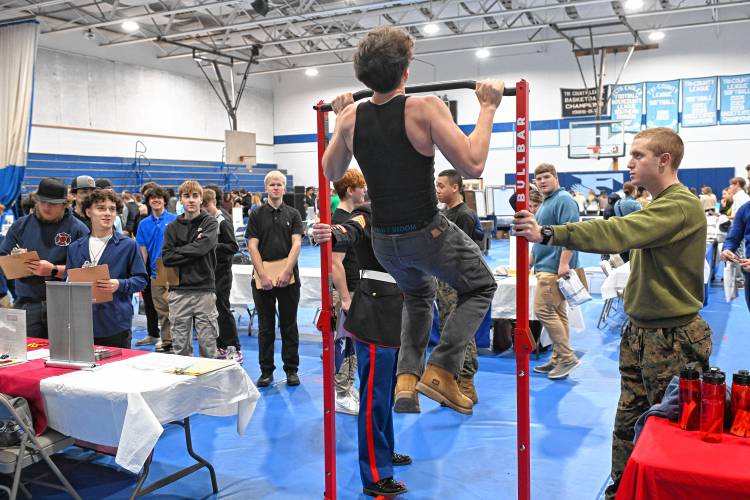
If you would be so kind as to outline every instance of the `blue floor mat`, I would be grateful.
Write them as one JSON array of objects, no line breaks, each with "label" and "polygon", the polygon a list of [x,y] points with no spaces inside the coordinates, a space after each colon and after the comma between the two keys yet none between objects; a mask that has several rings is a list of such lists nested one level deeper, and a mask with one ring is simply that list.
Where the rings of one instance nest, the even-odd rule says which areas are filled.
[{"label": "blue floor mat", "polygon": [[[320,343],[304,342],[300,344],[301,387],[286,387],[281,368],[277,368],[275,384],[264,391],[245,436],[237,435],[235,418],[194,416],[192,422],[195,450],[215,465],[221,492],[215,498],[241,499],[320,499],[323,494],[322,364]],[[396,469],[396,479],[406,482],[410,491],[402,499],[515,499],[516,486],[515,363],[512,354],[482,355],[476,381],[480,401],[472,416],[460,415],[422,397],[420,415],[394,415],[397,451],[413,456],[413,465]],[[567,379],[555,382],[534,373],[531,379],[531,445],[532,499],[597,499],[608,479],[612,428],[619,388],[618,359],[619,336],[603,334],[595,326],[603,302],[597,297],[583,307],[587,329],[570,335],[583,364]],[[726,304],[721,289],[712,287],[709,304],[702,312],[714,331],[713,363],[730,373],[750,366],[744,353],[750,352],[746,326],[750,317],[742,299]],[[84,499],[128,498],[136,478],[118,468],[110,458],[71,448],[57,461]],[[337,486],[340,499],[363,499],[357,464],[356,418],[337,414]],[[156,447],[152,477],[157,478],[189,464],[181,429],[170,425]],[[208,474],[204,469],[148,496],[161,499],[212,498]],[[256,337],[241,336],[246,370],[253,379],[259,376]],[[488,260],[492,268],[508,257],[508,243],[495,241]],[[319,248],[303,247],[301,266],[317,266]],[[67,498],[63,493],[35,486],[30,490],[40,498]],[[312,330],[311,311],[300,311],[301,330]],[[585,266],[597,265],[598,256],[588,254],[581,256]],[[240,321],[240,331],[247,332],[246,315]],[[532,355],[532,365],[547,361],[549,353],[537,361]],[[278,340],[276,366],[281,367]],[[137,330],[134,337],[141,338],[146,332]]]}]

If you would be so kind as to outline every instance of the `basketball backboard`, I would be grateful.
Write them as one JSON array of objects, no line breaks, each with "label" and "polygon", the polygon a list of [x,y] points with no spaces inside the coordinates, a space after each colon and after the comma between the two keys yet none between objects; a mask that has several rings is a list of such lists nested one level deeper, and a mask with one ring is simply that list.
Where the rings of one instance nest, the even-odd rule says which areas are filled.
[{"label": "basketball backboard", "polygon": [[590,120],[590,121],[569,122],[569,136],[568,157],[572,159],[592,159],[621,157],[625,155],[624,128],[622,121],[606,120]]}]

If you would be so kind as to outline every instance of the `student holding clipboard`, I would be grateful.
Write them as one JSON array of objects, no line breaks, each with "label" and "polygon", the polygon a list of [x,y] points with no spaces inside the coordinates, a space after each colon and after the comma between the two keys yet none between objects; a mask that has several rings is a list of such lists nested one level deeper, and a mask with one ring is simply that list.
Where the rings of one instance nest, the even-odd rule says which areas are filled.
[{"label": "student holding clipboard", "polygon": [[55,178],[46,178],[40,181],[35,195],[38,201],[32,213],[18,219],[12,224],[0,246],[0,256],[7,256],[12,254],[36,252],[37,259],[26,263],[27,271],[15,281],[16,300],[13,307],[26,310],[26,322],[27,336],[47,339],[46,281],[62,279],[65,272],[65,266],[69,245],[89,232],[86,226],[72,215],[71,211],[67,209],[67,186],[63,180]]},{"label": "student holding clipboard", "polygon": [[90,274],[101,276],[102,266],[107,265],[108,278],[99,279],[93,284],[95,292],[105,296],[111,293],[112,301],[93,303],[93,319],[94,341],[96,345],[123,348],[131,348],[133,310],[131,302],[132,294],[142,291],[148,283],[148,276],[142,256],[137,244],[134,240],[114,231],[114,220],[122,206],[121,200],[111,189],[96,189],[82,204],[82,210],[91,222],[91,234],[72,243],[68,250],[66,267],[69,275],[73,269],[80,268],[90,269]]},{"label": "student holding clipboard", "polygon": [[250,214],[245,235],[253,264],[255,277],[252,287],[253,298],[258,316],[259,327],[258,338],[261,375],[256,382],[257,387],[268,387],[273,381],[274,364],[275,312],[277,302],[282,340],[282,360],[288,386],[300,385],[298,374],[299,356],[298,352],[299,338],[297,323],[297,311],[300,298],[300,283],[297,262],[300,252],[303,229],[301,215],[296,209],[285,204],[283,200],[286,184],[286,177],[279,170],[267,173],[264,180],[268,201]]}]

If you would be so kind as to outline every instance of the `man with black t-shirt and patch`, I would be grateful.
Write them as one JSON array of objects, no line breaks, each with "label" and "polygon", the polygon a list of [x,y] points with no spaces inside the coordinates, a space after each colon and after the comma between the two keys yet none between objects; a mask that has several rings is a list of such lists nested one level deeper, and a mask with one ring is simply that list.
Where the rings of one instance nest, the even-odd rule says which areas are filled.
[{"label": "man with black t-shirt and patch", "polygon": [[[444,102],[435,96],[404,96],[415,41],[403,30],[390,27],[378,27],[367,33],[360,42],[354,56],[354,67],[357,78],[374,91],[372,99],[355,104],[351,92],[333,99],[332,108],[337,114],[334,133],[322,160],[326,178],[336,180],[343,177],[354,155],[364,174],[373,209],[373,247],[378,260],[396,281],[405,294],[396,394],[396,406],[416,408],[418,404],[416,391],[461,413],[472,414],[473,401],[460,392],[456,379],[462,367],[467,344],[487,313],[497,285],[476,243],[438,211],[434,183],[435,146],[460,173],[470,178],[481,177],[487,159],[494,115],[502,99],[504,84],[500,80],[477,81],[476,93],[479,103],[479,114],[475,128],[468,136],[457,126]],[[433,350],[425,370],[424,363],[436,291],[435,276],[458,290],[458,305],[446,324],[439,343]]]},{"label": "man with black t-shirt and patch", "polygon": [[[441,212],[470,238],[474,238],[476,224],[475,219],[476,215],[463,200],[463,182],[461,176],[454,168],[440,172],[436,181],[436,192],[438,200],[447,206]],[[474,377],[478,369],[478,356],[475,336],[472,336],[468,344],[458,381],[459,389],[476,404],[478,399],[474,382]],[[447,319],[457,306],[458,296],[456,290],[446,283],[438,279],[436,296],[438,309],[438,319],[441,333],[447,320]]]}]

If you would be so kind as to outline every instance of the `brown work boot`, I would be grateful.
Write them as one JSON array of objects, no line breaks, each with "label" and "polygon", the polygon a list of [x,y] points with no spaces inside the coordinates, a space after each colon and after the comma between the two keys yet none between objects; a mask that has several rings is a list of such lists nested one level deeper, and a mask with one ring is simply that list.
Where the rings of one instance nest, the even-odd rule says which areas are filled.
[{"label": "brown work boot", "polygon": [[475,386],[473,377],[459,377],[458,382],[459,389],[463,395],[471,399],[474,404],[478,403],[478,397]]},{"label": "brown work boot", "polygon": [[416,385],[416,391],[439,403],[449,407],[460,413],[471,415],[472,411],[473,403],[471,399],[462,394],[454,376],[446,370],[436,366],[428,364],[426,369],[421,379]]},{"label": "brown work boot", "polygon": [[397,378],[395,393],[394,412],[401,413],[420,413],[420,409],[418,395],[415,388],[418,381],[417,375],[406,373],[401,373]]}]

